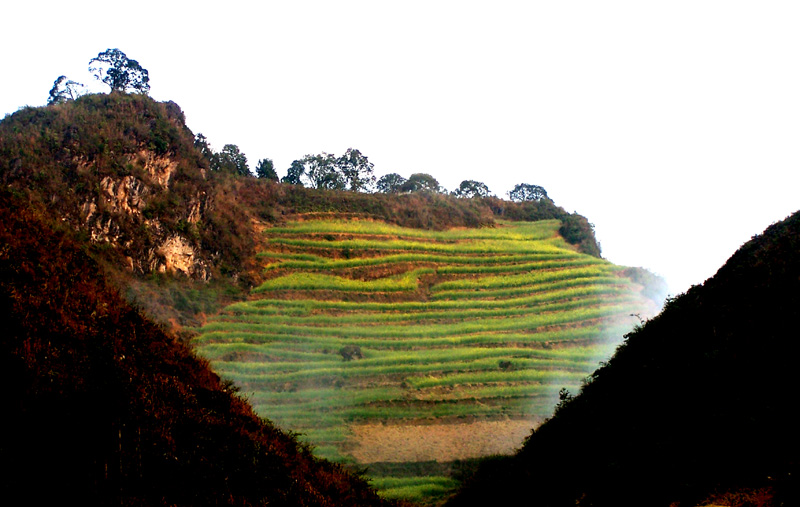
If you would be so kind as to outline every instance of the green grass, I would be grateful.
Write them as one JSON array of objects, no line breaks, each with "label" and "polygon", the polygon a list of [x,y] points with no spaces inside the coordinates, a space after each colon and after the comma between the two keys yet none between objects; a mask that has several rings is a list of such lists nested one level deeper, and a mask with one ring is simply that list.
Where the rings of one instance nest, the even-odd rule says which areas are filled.
[{"label": "green grass", "polygon": [[[583,322],[581,326],[572,326],[555,330],[537,330],[533,333],[476,333],[471,335],[453,336],[441,338],[419,338],[390,341],[379,339],[357,341],[360,346],[378,350],[409,350],[447,348],[453,349],[458,346],[475,345],[491,346],[508,345],[520,347],[540,347],[552,344],[582,343],[588,340],[597,341],[605,337],[613,341],[629,330],[630,326],[622,322],[614,326],[598,325]],[[269,335],[258,332],[234,334],[223,332],[207,332],[195,340],[196,345],[204,350],[206,346],[216,347],[242,344],[253,345],[271,354],[318,353],[331,354],[343,345],[343,341],[335,338],[317,337],[296,337],[291,341],[287,341],[284,335]],[[287,352],[286,347],[292,347]]]},{"label": "green grass", "polygon": [[434,243],[430,242],[388,239],[382,241],[367,239],[347,239],[334,242],[323,240],[283,238],[273,238],[268,241],[272,246],[292,248],[301,250],[322,251],[329,250],[335,243],[337,251],[371,251],[430,252],[455,255],[472,254],[501,254],[518,253],[522,254],[553,253],[563,251],[567,244],[563,239],[557,238],[540,241],[517,241],[505,239],[492,240],[482,239],[471,241]]},{"label": "green grass", "polygon": [[515,286],[511,288],[487,289],[476,287],[461,289],[443,290],[439,287],[430,296],[431,302],[445,301],[468,300],[475,304],[482,300],[514,299],[539,292],[567,287],[572,287],[589,285],[598,286],[621,287],[630,291],[630,283],[615,276],[585,276],[579,275],[575,278],[568,277],[554,278],[550,281],[543,281],[526,285]]},{"label": "green grass", "polygon": [[616,267],[609,264],[601,264],[593,266],[569,269],[553,270],[533,270],[520,274],[497,276],[490,276],[478,278],[472,277],[455,280],[445,281],[432,288],[433,291],[456,290],[480,290],[526,286],[539,285],[549,282],[578,278],[607,276],[615,271]]},{"label": "green grass", "polygon": [[627,297],[630,291],[624,288],[590,285],[589,286],[564,288],[510,301],[506,300],[478,304],[462,300],[454,304],[444,305],[442,309],[435,309],[436,305],[431,305],[432,311],[408,313],[376,313],[363,312],[334,315],[317,314],[300,316],[278,315],[271,312],[262,313],[258,310],[230,315],[223,314],[210,320],[210,322],[221,322],[267,324],[271,325],[288,324],[295,326],[325,326],[334,325],[338,327],[354,325],[362,326],[381,325],[386,323],[411,324],[421,324],[427,321],[475,320],[496,317],[506,317],[527,315],[568,308],[578,297],[583,304],[589,304],[593,301],[609,301],[612,296]]},{"label": "green grass", "polygon": [[489,291],[479,291],[471,296],[451,299],[437,298],[439,291],[430,295],[432,300],[425,302],[411,301],[391,303],[329,301],[321,300],[289,300],[267,299],[236,303],[227,307],[224,314],[229,315],[261,314],[268,315],[286,315],[298,317],[333,314],[337,316],[350,315],[357,313],[372,314],[425,314],[442,311],[501,308],[511,308],[555,300],[565,294],[556,291],[577,287],[595,293],[605,291],[631,294],[631,283],[611,276],[591,277],[576,272],[576,278],[524,286],[523,294],[511,299],[500,300],[496,298],[490,301],[475,296],[484,295]]},{"label": "green grass", "polygon": [[444,497],[458,486],[459,482],[452,478],[439,476],[426,476],[424,477],[380,477],[370,480],[371,484],[380,491],[380,496],[387,499],[402,499],[419,503],[428,503]]},{"label": "green grass", "polygon": [[434,231],[419,229],[410,229],[383,222],[364,220],[335,220],[312,220],[293,223],[286,227],[275,227],[269,230],[270,235],[308,235],[312,234],[377,235],[392,237],[413,238],[451,242],[457,240],[474,239],[508,239],[520,241],[542,240],[554,238],[561,224],[558,220],[546,220],[534,222],[518,222],[498,221],[498,227],[492,228],[463,229],[448,231]]},{"label": "green grass", "polygon": [[313,273],[294,273],[266,281],[252,291],[255,294],[268,291],[291,290],[330,290],[360,292],[393,291],[409,291],[417,289],[419,284],[419,279],[421,275],[433,273],[431,268],[421,268],[400,275],[369,281],[355,280],[337,276]]},{"label": "green grass", "polygon": [[398,324],[371,326],[297,326],[290,324],[270,323],[210,322],[203,328],[205,332],[219,331],[236,335],[246,333],[261,333],[265,336],[279,336],[283,340],[301,340],[311,337],[326,337],[338,339],[328,343],[367,345],[359,340],[376,339],[404,341],[409,338],[443,338],[485,332],[503,332],[533,330],[576,323],[583,321],[624,314],[631,306],[630,302],[619,302],[605,303],[599,298],[588,298],[584,301],[571,301],[556,303],[545,306],[537,312],[524,313],[515,318],[480,319],[434,324],[404,325]]},{"label": "green grass", "polygon": [[572,260],[584,263],[600,262],[573,252],[561,251],[557,252],[510,255],[474,255],[470,256],[412,253],[391,254],[373,257],[353,258],[328,258],[314,255],[302,254],[286,254],[267,252],[259,254],[260,259],[273,259],[277,261],[266,266],[267,271],[282,269],[303,270],[344,270],[356,268],[384,266],[403,263],[447,265],[444,269],[452,269],[459,265],[476,266],[494,266],[500,269],[513,269],[518,266],[522,269],[524,265],[532,265],[539,262]]},{"label": "green grass", "polygon": [[[343,463],[353,463],[351,424],[370,422],[403,423],[544,418],[550,415],[562,386],[576,391],[601,360],[607,359],[626,331],[639,321],[629,315],[646,311],[646,303],[633,282],[618,275],[622,268],[576,252],[557,235],[560,222],[502,223],[495,228],[436,231],[413,230],[373,221],[308,220],[266,230],[265,249],[258,257],[267,262],[264,282],[252,290],[251,300],[232,304],[217,316],[209,318],[194,341],[197,352],[210,360],[216,371],[236,382],[257,411],[314,446],[316,454]],[[445,496],[456,484],[454,480],[437,474],[372,478],[383,496],[426,503]],[[346,346],[359,346],[363,358],[346,362],[339,351]]]}]

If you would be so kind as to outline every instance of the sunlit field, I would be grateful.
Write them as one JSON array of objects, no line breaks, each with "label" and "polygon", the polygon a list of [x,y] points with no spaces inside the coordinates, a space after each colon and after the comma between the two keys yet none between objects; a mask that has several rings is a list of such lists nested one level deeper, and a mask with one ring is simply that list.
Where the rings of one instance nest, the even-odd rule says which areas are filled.
[{"label": "sunlit field", "polygon": [[[420,472],[419,463],[476,458],[488,452],[477,446],[484,422],[493,422],[492,430],[506,453],[521,444],[519,428],[530,428],[551,414],[562,388],[575,392],[600,361],[608,358],[625,333],[639,322],[635,316],[652,310],[652,303],[640,295],[640,287],[620,274],[622,268],[576,251],[558,236],[559,221],[501,223],[495,228],[436,231],[415,230],[366,220],[307,220],[267,229],[259,259],[263,262],[264,281],[252,290],[251,300],[230,305],[223,313],[208,320],[194,343],[199,354],[211,360],[216,371],[235,382],[261,415],[300,435],[324,458],[363,466],[384,496],[431,502],[452,490],[457,482],[440,467],[437,472]],[[364,428],[379,436],[384,451],[369,448],[361,435]],[[423,428],[437,428],[437,438]]]}]

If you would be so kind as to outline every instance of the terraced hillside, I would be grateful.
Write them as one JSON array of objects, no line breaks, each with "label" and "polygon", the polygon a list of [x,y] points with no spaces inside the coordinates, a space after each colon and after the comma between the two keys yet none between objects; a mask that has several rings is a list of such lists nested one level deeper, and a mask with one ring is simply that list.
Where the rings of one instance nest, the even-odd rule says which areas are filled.
[{"label": "terraced hillside", "polygon": [[639,322],[633,314],[652,314],[654,303],[641,295],[641,287],[621,275],[622,269],[604,260],[576,252],[558,235],[559,221],[504,222],[493,228],[434,231],[408,229],[373,221],[309,219],[267,229],[262,259],[267,277],[247,302],[235,303],[205,325],[195,342],[198,352],[211,360],[216,371],[236,381],[258,412],[314,444],[318,454],[337,461],[364,464],[385,496],[431,500],[456,486],[444,465],[421,466],[514,451],[535,424],[550,415],[563,386],[575,392],[583,379],[610,355],[624,333]]}]

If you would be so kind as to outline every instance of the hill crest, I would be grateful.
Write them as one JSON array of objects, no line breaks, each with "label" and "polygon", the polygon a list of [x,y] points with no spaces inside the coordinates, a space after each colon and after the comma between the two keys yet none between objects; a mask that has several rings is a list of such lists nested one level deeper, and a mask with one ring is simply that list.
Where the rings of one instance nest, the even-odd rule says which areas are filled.
[{"label": "hill crest", "polygon": [[40,108],[24,108],[0,122],[0,179],[8,189],[27,200],[44,215],[69,226],[99,248],[113,253],[114,261],[141,275],[156,272],[177,272],[200,279],[208,279],[215,261],[201,223],[209,220],[208,208],[212,205],[212,194],[203,160],[194,148],[192,135],[185,125],[182,110],[173,102],[159,103],[145,96],[118,94],[88,95],[66,103]]},{"label": "hill crest", "polygon": [[162,272],[182,273],[197,280],[246,273],[250,267],[246,263],[254,248],[253,221],[279,222],[298,213],[351,213],[412,227],[436,229],[493,225],[495,217],[517,220],[561,219],[564,223],[562,235],[587,253],[599,256],[599,249],[587,219],[564,211],[548,200],[518,203],[492,198],[461,199],[429,192],[397,195],[317,190],[245,177],[236,178],[210,169],[209,159],[197,146],[180,107],[173,102],[158,103],[145,95],[116,93],[81,96],[73,101],[36,108],[28,106],[0,121],[0,182],[58,220],[69,224],[100,248],[110,247],[117,263],[140,275]]}]

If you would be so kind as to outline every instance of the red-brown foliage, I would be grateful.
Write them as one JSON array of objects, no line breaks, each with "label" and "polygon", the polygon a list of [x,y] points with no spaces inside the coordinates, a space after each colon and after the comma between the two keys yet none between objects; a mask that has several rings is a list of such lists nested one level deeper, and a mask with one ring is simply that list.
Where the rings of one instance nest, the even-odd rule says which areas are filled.
[{"label": "red-brown foliage", "polygon": [[378,505],[382,503],[361,479],[351,476],[336,465],[313,458],[308,449],[254,414],[252,409],[187,348],[172,339],[123,301],[105,282],[97,265],[63,233],[56,232],[4,191],[0,195],[0,315],[4,316],[0,353],[2,373],[6,394],[0,452],[7,471],[0,480],[5,491],[17,491],[27,503],[37,505],[56,499],[62,504],[78,499],[83,504],[174,505]]}]

